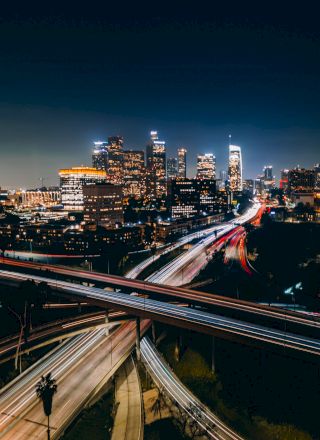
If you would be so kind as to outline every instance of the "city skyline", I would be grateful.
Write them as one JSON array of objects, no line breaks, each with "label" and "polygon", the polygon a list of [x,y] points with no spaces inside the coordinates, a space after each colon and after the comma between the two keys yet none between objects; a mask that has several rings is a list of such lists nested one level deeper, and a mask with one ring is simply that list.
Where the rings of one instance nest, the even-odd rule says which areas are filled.
[{"label": "city skyline", "polygon": [[[5,165],[4,161],[0,161],[0,187],[11,189],[21,188],[24,189],[40,187],[43,179],[44,186],[54,186],[59,184],[58,171],[61,168],[66,168],[74,166],[91,166],[93,150],[95,142],[107,142],[108,138],[113,135],[100,136],[92,140],[85,149],[81,143],[81,157],[77,159],[69,155],[67,150],[62,151],[54,163],[59,164],[57,169],[50,164],[42,163],[42,159],[46,162],[46,157],[41,158],[41,152],[36,161],[34,155],[30,156],[24,160],[23,172],[18,175],[13,175],[11,170]],[[313,168],[318,161],[317,159],[318,155],[314,154],[314,160],[312,163],[312,158],[295,163],[290,157],[279,162],[268,160],[271,156],[266,148],[266,162],[256,162],[250,166],[250,157],[247,156],[249,151],[255,155],[254,148],[238,143],[242,147],[243,163],[243,179],[255,178],[261,174],[264,166],[271,163],[276,177],[276,182],[279,182],[282,169],[288,168],[290,169],[299,166],[303,168]],[[196,176],[197,170],[197,156],[200,154],[213,154],[216,158],[217,179],[220,172],[228,170],[228,147],[229,135],[225,135],[225,145],[220,145],[216,148],[198,148],[197,153],[190,147],[186,140],[179,143],[186,145],[189,152],[187,155],[187,177],[191,178]],[[124,150],[145,151],[148,143],[148,137],[152,130],[145,133],[145,142],[141,141],[132,146],[125,136],[122,136],[124,140]],[[178,143],[174,145],[162,136],[162,132],[158,131],[166,142],[167,154],[167,158],[177,156],[177,150],[180,148]],[[233,140],[238,137],[233,136]],[[5,156],[4,152],[1,156]]]},{"label": "city skyline", "polygon": [[102,6],[91,11],[68,6],[63,10],[42,10],[31,5],[10,11],[10,6],[1,10],[2,24],[0,31],[5,45],[1,46],[0,100],[0,186],[36,187],[39,177],[48,178],[47,184],[57,184],[56,170],[65,166],[73,166],[75,156],[79,165],[88,163],[88,148],[94,140],[118,134],[124,137],[127,148],[144,149],[148,132],[156,128],[166,141],[169,157],[181,144],[187,148],[189,175],[195,174],[194,165],[197,154],[209,152],[216,156],[218,172],[227,160],[226,144],[228,134],[233,133],[233,142],[243,148],[243,170],[245,178],[255,177],[266,163],[273,164],[276,177],[280,176],[280,169],[299,165],[309,168],[319,161],[317,150],[320,137],[318,103],[320,94],[319,79],[320,65],[318,24],[311,9],[304,11],[291,5],[290,15],[284,5],[277,5],[277,14],[264,10],[263,14],[253,8],[246,10],[235,4],[233,8],[217,5],[214,11],[171,5],[170,14],[151,5],[148,9],[136,7],[119,10],[116,5]]}]

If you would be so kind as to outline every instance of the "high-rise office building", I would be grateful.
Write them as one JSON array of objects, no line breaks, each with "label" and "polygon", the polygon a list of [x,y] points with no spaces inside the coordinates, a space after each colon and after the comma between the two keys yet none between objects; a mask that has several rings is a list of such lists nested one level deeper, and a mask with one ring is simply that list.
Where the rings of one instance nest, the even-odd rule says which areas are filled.
[{"label": "high-rise office building", "polygon": [[108,144],[107,142],[99,141],[95,142],[94,141],[94,145],[92,157],[92,163],[93,167],[99,170],[107,170],[108,162],[108,149],[107,151]]},{"label": "high-rise office building", "polygon": [[227,180],[227,172],[225,170],[221,170],[220,173],[220,179],[223,183],[224,182]]},{"label": "high-rise office building", "polygon": [[289,170],[287,169],[282,169],[280,173],[280,179],[279,186],[283,191],[287,191],[288,189],[288,178]]},{"label": "high-rise office building", "polygon": [[177,158],[172,157],[167,159],[167,179],[173,179],[178,177],[178,162]]},{"label": "high-rise office building", "polygon": [[124,181],[123,192],[125,196],[140,198],[144,197],[146,192],[146,173],[145,166],[144,151],[132,150],[124,150],[124,172],[123,179]]},{"label": "high-rise office building", "polygon": [[178,148],[178,152],[177,169],[178,173],[177,174],[179,178],[186,178],[187,162],[186,164],[187,154],[187,150],[184,148]]},{"label": "high-rise office building", "polygon": [[289,170],[288,175],[288,186],[290,192],[313,192],[315,187],[315,171],[310,169],[298,168]]},{"label": "high-rise office building", "polygon": [[254,184],[254,180],[252,179],[247,179],[243,180],[243,191],[246,191],[252,195],[253,193],[254,195],[254,189],[255,191]]},{"label": "high-rise office building", "polygon": [[242,191],[242,164],[241,147],[234,145],[229,144],[229,165],[228,169],[229,185],[229,189],[233,192],[237,192]]},{"label": "high-rise office building", "polygon": [[100,182],[105,182],[106,178],[106,172],[103,170],[97,170],[96,168],[84,167],[74,167],[69,169],[62,169],[59,171],[61,192],[61,202],[65,210],[82,211],[83,209],[83,186],[93,184]]},{"label": "high-rise office building", "polygon": [[175,218],[190,217],[201,214],[206,214],[219,213],[228,210],[228,203],[227,194],[223,194],[222,192],[216,190],[216,181],[213,179],[189,179],[177,179],[169,182],[169,203],[172,217]]},{"label": "high-rise office building", "polygon": [[150,198],[158,198],[167,193],[166,182],[166,145],[165,141],[159,140],[157,131],[151,131],[150,136],[151,137],[150,142],[147,146],[147,159],[146,163],[147,167],[147,192]]},{"label": "high-rise office building", "polygon": [[216,160],[214,155],[210,153],[206,153],[208,154],[199,154],[197,157],[197,179],[215,179],[216,177]]},{"label": "high-rise office building", "polygon": [[83,190],[84,216],[84,221],[87,223],[109,228],[113,228],[123,223],[123,205],[122,201],[123,195],[121,186],[108,183],[99,183],[91,185],[84,185]]},{"label": "high-rise office building", "polygon": [[124,170],[123,166],[124,162],[123,147],[123,138],[119,136],[108,137],[108,144],[107,148],[108,154],[107,176],[107,180],[111,183],[116,184],[123,184],[123,178]]},{"label": "high-rise office building", "polygon": [[269,190],[275,187],[275,178],[273,175],[273,169],[272,165],[267,165],[269,166],[264,166],[263,171],[263,177],[264,185],[265,189]]},{"label": "high-rise office building", "polygon": [[226,188],[227,176],[227,172],[224,170],[220,170],[219,177],[219,179],[217,179],[217,185],[220,190],[224,190]]},{"label": "high-rise office building", "polygon": [[273,169],[272,165],[267,165],[269,166],[264,166],[263,171],[264,175],[264,179],[267,180],[273,180]]},{"label": "high-rise office building", "polygon": [[320,191],[320,163],[319,163],[314,166],[315,182],[315,189],[316,191]]}]

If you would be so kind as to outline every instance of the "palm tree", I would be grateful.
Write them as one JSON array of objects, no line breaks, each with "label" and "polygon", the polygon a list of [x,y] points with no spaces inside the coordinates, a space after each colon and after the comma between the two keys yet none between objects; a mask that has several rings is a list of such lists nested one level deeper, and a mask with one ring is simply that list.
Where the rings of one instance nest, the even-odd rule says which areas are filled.
[{"label": "palm tree", "polygon": [[36,385],[36,393],[38,398],[42,400],[45,415],[47,416],[47,436],[48,440],[50,440],[50,417],[52,410],[52,406],[53,396],[57,390],[56,380],[51,378],[51,373],[49,373],[45,376],[42,376],[40,381]]}]

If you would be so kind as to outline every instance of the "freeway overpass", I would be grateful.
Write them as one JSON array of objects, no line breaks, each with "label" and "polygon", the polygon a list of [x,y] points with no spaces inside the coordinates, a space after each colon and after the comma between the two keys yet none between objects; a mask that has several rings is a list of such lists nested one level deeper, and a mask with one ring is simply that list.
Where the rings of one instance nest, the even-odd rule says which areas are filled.
[{"label": "freeway overpass", "polygon": [[[183,308],[178,305],[154,300],[149,298],[129,295],[121,292],[110,292],[94,287],[90,287],[59,280],[55,280],[46,277],[32,276],[35,282],[45,282],[54,290],[70,298],[77,298],[104,308],[110,308],[124,311],[138,317],[151,319],[171,325],[209,334],[236,341],[253,343],[260,346],[275,346],[296,351],[300,353],[306,353],[316,356],[320,356],[320,343],[319,339],[289,332],[285,329],[281,330],[239,320],[193,308]],[[0,270],[0,281],[18,285],[23,281],[30,279],[30,275]]]},{"label": "freeway overpass", "polygon": [[[100,287],[104,287],[108,286],[116,290],[121,289],[122,292],[130,293],[135,292],[142,294],[146,294],[152,298],[171,301],[179,301],[208,308],[213,307],[215,311],[226,313],[226,311],[236,313],[238,317],[240,312],[245,313],[245,318],[258,315],[263,318],[274,319],[278,320],[283,323],[309,327],[320,331],[320,320],[312,316],[303,315],[297,312],[280,309],[247,301],[230,298],[180,287],[162,285],[154,283],[112,275],[73,269],[52,265],[44,265],[36,263],[13,260],[5,258],[1,258],[1,266],[5,269],[21,271],[30,278],[34,278],[34,276],[44,276],[52,281],[57,279],[64,280],[79,280],[83,282],[93,284]],[[0,279],[5,272],[8,270],[0,270]]]}]

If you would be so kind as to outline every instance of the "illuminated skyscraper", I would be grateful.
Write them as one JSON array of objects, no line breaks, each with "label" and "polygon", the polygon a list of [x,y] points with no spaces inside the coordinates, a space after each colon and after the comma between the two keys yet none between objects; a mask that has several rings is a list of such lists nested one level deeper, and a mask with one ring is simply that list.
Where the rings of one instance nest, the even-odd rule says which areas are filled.
[{"label": "illuminated skyscraper", "polygon": [[177,174],[179,178],[186,178],[186,158],[187,150],[184,148],[179,148],[178,150],[178,154],[177,169],[178,173]]},{"label": "illuminated skyscraper", "polygon": [[177,158],[168,158],[167,161],[167,178],[170,179],[176,178],[178,175],[178,163]]},{"label": "illuminated skyscraper", "polygon": [[121,186],[108,183],[99,183],[92,185],[86,185],[83,187],[84,207],[84,220],[86,223],[93,224],[109,228],[114,228],[118,224],[123,223],[123,204],[122,202],[123,194]]},{"label": "illuminated skyscraper", "polygon": [[214,155],[210,153],[206,153],[208,154],[201,154],[197,156],[197,179],[215,179],[216,177],[216,160]]},{"label": "illuminated skyscraper", "polygon": [[227,195],[217,191],[216,188],[216,181],[213,179],[189,179],[174,179],[169,182],[169,189],[168,193],[169,197],[169,205],[172,217],[175,218],[191,217],[202,214],[212,214],[226,212],[228,208],[228,200]]},{"label": "illuminated skyscraper", "polygon": [[108,154],[107,176],[107,180],[111,183],[116,184],[123,184],[123,180],[124,170],[123,166],[124,162],[123,147],[123,138],[119,136],[113,136],[108,138],[108,144],[107,148]]},{"label": "illuminated skyscraper", "polygon": [[92,163],[93,167],[99,170],[107,170],[108,160],[108,153],[107,148],[108,144],[107,142],[97,141],[98,142],[94,142],[94,147],[92,157]]},{"label": "illuminated skyscraper", "polygon": [[166,182],[166,150],[165,141],[158,140],[158,133],[155,131],[151,131],[150,135],[151,137],[150,142],[147,146],[147,192],[150,198],[158,198],[167,193]]},{"label": "illuminated skyscraper", "polygon": [[83,186],[93,184],[100,182],[105,182],[106,178],[106,172],[103,170],[97,170],[96,168],[84,167],[74,167],[70,169],[62,169],[59,171],[61,191],[61,201],[65,210],[83,211]]},{"label": "illuminated skyscraper", "polygon": [[270,190],[270,189],[275,187],[275,178],[273,175],[273,169],[272,165],[267,165],[269,166],[264,166],[263,171],[263,177],[262,177],[265,189]]},{"label": "illuminated skyscraper", "polygon": [[124,183],[123,192],[125,196],[140,198],[145,196],[146,190],[146,175],[144,155],[143,151],[130,150],[126,150],[124,153]]},{"label": "illuminated skyscraper", "polygon": [[290,192],[313,192],[315,187],[315,171],[313,170],[301,168],[298,167],[294,169],[288,171],[288,184]]},{"label": "illuminated skyscraper", "polygon": [[234,192],[242,191],[242,164],[241,147],[239,146],[229,144],[229,165],[228,169],[229,185],[229,189]]},{"label": "illuminated skyscraper", "polygon": [[279,184],[281,190],[287,191],[288,187],[288,178],[289,170],[287,169],[282,169],[280,173],[280,186]]},{"label": "illuminated skyscraper", "polygon": [[269,166],[264,166],[263,171],[264,175],[264,179],[267,180],[273,180],[273,169],[272,165],[267,165]]},{"label": "illuminated skyscraper", "polygon": [[319,163],[314,166],[315,180],[315,189],[316,191],[320,191],[320,163]]}]

